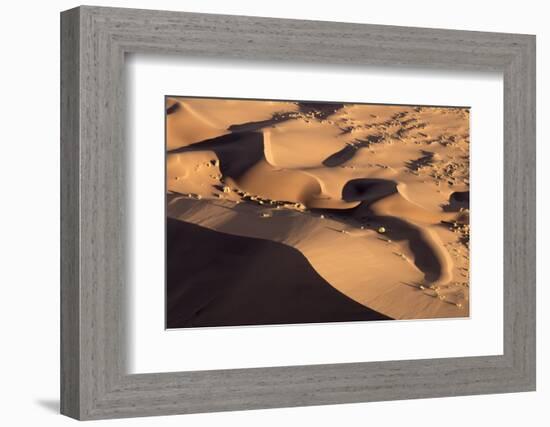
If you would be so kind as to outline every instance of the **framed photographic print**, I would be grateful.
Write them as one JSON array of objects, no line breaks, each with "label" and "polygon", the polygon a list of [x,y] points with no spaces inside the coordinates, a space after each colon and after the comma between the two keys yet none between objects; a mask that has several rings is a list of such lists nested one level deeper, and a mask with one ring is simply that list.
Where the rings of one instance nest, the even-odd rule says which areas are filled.
[{"label": "framed photographic print", "polygon": [[61,412],[78,420],[342,403],[535,390],[535,40],[534,36],[81,6],[62,13],[61,116],[62,207]]}]

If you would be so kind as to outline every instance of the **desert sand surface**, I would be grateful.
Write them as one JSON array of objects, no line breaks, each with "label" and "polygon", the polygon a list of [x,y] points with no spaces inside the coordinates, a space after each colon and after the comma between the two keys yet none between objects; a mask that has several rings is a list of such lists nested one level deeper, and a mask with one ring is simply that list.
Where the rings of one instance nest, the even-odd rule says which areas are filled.
[{"label": "desert sand surface", "polygon": [[[168,286],[167,302],[167,318],[172,326],[184,325],[188,327],[230,326],[293,323],[307,323],[335,321],[388,320],[388,318],[348,298],[327,283],[314,269],[299,251],[289,246],[272,241],[222,233],[187,222],[168,218],[169,275],[173,277],[185,277],[184,286]],[[258,289],[258,278],[262,278],[261,289]],[[179,262],[183,258],[187,263]]]},{"label": "desert sand surface", "polygon": [[469,108],[269,101],[168,97],[166,106],[167,252],[167,327],[182,327],[327,322],[335,321],[469,317]]}]

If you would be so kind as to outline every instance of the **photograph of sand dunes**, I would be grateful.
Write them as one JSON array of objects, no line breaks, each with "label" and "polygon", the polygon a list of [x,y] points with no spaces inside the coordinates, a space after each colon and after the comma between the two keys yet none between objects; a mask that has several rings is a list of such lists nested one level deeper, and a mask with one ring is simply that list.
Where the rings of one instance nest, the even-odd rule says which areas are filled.
[{"label": "photograph of sand dunes", "polygon": [[208,98],[166,95],[166,328],[178,328],[451,318],[469,317],[469,107],[456,107]]}]

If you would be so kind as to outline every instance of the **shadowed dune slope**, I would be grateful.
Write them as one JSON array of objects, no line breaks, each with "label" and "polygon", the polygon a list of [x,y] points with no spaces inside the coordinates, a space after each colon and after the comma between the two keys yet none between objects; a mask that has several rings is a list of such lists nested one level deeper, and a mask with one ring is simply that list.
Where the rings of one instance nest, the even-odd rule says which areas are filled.
[{"label": "shadowed dune slope", "polygon": [[220,172],[225,176],[237,178],[256,165],[264,157],[263,134],[256,132],[241,132],[239,133],[232,133],[196,143],[189,146],[180,147],[169,152],[169,155],[190,153],[195,152],[210,151],[214,152],[219,162]]},{"label": "shadowed dune slope", "polygon": [[266,240],[226,234],[183,221],[167,218],[167,328],[305,323],[370,320],[388,320],[389,318],[356,302],[336,290],[317,273],[299,251],[287,245]]}]

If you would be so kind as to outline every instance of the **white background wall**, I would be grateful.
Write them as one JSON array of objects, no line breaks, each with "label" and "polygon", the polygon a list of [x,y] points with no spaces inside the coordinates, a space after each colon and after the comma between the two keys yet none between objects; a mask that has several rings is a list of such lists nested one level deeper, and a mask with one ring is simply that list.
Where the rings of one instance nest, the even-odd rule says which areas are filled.
[{"label": "white background wall", "polygon": [[[64,426],[74,422],[58,415],[59,299],[59,11],[76,6],[78,1],[53,1],[3,2],[0,29],[2,33],[2,60],[0,68],[0,198],[0,324],[2,328],[0,391],[0,423],[9,426],[29,425]],[[550,161],[548,145],[542,142],[550,137],[544,118],[550,115],[547,77],[550,73],[550,30],[545,2],[536,0],[508,1],[421,1],[399,0],[373,2],[361,1],[280,0],[269,2],[258,0],[116,1],[95,1],[99,5],[310,19],[537,34],[538,76],[538,257],[538,391],[534,393],[464,397],[226,413],[108,421],[108,425],[127,426],[170,425],[207,426],[305,425],[329,426],[351,424],[391,426],[405,424],[412,427],[482,425],[486,423],[501,426],[550,426],[550,371],[544,359],[549,357],[550,336],[547,327],[550,317],[547,307],[549,292],[544,286],[550,276],[542,270],[548,255],[548,226],[543,219],[548,213],[548,185],[550,173],[544,162]]]}]

